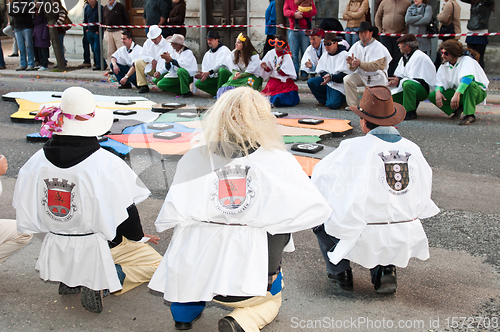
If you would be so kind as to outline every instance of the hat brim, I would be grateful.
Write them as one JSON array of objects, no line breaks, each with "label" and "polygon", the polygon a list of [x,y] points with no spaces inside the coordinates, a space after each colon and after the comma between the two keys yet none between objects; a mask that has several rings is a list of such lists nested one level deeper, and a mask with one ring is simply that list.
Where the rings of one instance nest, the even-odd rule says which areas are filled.
[{"label": "hat brim", "polygon": [[368,111],[364,112],[357,106],[350,106],[349,109],[362,118],[374,124],[382,126],[393,126],[398,124],[402,122],[406,115],[406,111],[404,107],[400,104],[394,102],[394,113],[391,117],[382,119],[378,117],[374,117],[370,115]]},{"label": "hat brim", "polygon": [[96,108],[95,111],[95,116],[91,119],[84,121],[72,120],[64,117],[64,123],[62,126],[62,131],[54,134],[58,135],[75,136],[91,137],[103,135],[109,131],[113,123],[114,119],[112,111],[108,109]]},{"label": "hat brim", "polygon": [[172,42],[173,36],[170,36],[166,38],[166,41],[172,44],[173,43],[184,46],[185,47],[189,47],[185,44],[185,40],[183,44],[173,41]]}]

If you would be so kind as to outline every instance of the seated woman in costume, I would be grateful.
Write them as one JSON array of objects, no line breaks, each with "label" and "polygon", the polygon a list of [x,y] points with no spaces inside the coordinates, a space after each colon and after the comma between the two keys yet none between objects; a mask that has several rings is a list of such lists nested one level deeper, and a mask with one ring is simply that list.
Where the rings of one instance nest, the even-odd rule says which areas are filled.
[{"label": "seated woman in costume", "polygon": [[269,51],[262,60],[261,64],[262,72],[261,76],[265,79],[269,79],[267,84],[261,93],[270,97],[270,102],[276,107],[281,107],[294,106],[300,102],[298,92],[298,88],[294,81],[297,77],[286,38],[278,34],[274,40],[269,40],[269,45],[274,46],[274,50]]},{"label": "seated woman in costume", "polygon": [[248,36],[240,33],[236,39],[235,48],[231,53],[227,62],[230,66],[229,70],[233,73],[226,83],[220,87],[217,93],[217,98],[219,98],[223,93],[236,87],[247,86],[259,91],[261,90],[263,80],[260,76],[261,69],[260,66],[260,58],[257,52],[253,46]]},{"label": "seated woman in costume", "polygon": [[257,331],[274,320],[281,305],[282,276],[280,264],[283,250],[292,250],[291,233],[306,229],[322,223],[329,218],[331,211],[326,202],[304,172],[295,158],[286,151],[268,100],[258,92],[248,87],[240,87],[226,93],[219,98],[203,120],[200,143],[188,151],[179,162],[174,179],[155,224],[159,232],[174,228],[174,233],[164,258],[148,286],[152,289],[164,293],[164,299],[172,302],[170,308],[177,330],[191,329],[194,320],[201,316],[207,302],[212,300],[236,309],[218,321],[219,331]]}]

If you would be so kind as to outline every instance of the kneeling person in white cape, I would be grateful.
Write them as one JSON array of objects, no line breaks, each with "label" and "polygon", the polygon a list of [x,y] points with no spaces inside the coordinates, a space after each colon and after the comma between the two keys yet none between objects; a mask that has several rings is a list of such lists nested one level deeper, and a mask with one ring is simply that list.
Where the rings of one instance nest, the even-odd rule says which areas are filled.
[{"label": "kneeling person in white cape", "polygon": [[136,205],[148,197],[151,193],[127,164],[117,156],[101,148],[96,136],[104,135],[114,122],[111,110],[96,108],[94,96],[87,89],[72,86],[63,92],[60,104],[42,107],[36,118],[43,121],[41,135],[50,138],[41,150],[34,154],[20,170],[16,184],[13,201],[16,213],[18,231],[25,233],[47,233],[42,243],[36,266],[42,280],[59,282],[59,295],[81,293],[81,302],[85,309],[95,313],[102,312],[101,291],[117,292],[129,290],[149,280],[161,260],[161,256],[144,241],[157,242],[160,238],[143,233]]},{"label": "kneeling person in white cape", "polygon": [[411,141],[401,137],[394,126],[402,121],[405,115],[405,111],[401,104],[393,103],[389,89],[384,86],[366,87],[359,106],[352,106],[351,110],[359,116],[361,128],[365,136],[342,141],[338,148],[322,160],[315,166],[312,176],[313,182],[332,207],[333,213],[324,225],[314,228],[325,261],[329,278],[340,288],[346,290],[353,290],[353,279],[350,260],[370,270],[375,290],[380,293],[395,293],[397,284],[396,267],[406,267],[410,258],[415,257],[425,261],[429,256],[428,242],[420,220],[437,214],[439,210],[431,199],[432,179],[432,172],[419,147]]},{"label": "kneeling person in white cape", "polygon": [[295,158],[285,150],[268,100],[258,92],[248,87],[240,87],[226,92],[217,101],[203,121],[200,143],[187,152],[178,164],[174,180],[155,224],[159,232],[174,227],[174,233],[164,258],[148,286],[152,289],[164,293],[164,299],[171,302],[170,309],[177,329],[189,329],[202,312],[207,301],[214,300],[236,309],[219,321],[219,330],[231,327],[249,332],[257,331],[274,320],[281,305],[282,276],[280,263],[283,250],[294,250],[290,233],[311,228],[326,221],[331,212],[327,203],[304,172]]}]

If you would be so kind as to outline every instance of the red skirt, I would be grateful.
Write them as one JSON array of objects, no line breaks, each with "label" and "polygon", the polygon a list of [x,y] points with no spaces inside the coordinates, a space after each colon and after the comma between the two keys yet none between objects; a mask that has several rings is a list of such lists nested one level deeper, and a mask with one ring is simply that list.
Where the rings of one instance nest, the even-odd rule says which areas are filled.
[{"label": "red skirt", "polygon": [[270,78],[265,87],[261,92],[263,94],[267,96],[273,96],[278,94],[287,93],[293,91],[298,91],[298,87],[293,80],[294,79],[289,78],[287,79],[285,83],[284,83],[280,80],[276,78],[272,77],[273,78]]}]

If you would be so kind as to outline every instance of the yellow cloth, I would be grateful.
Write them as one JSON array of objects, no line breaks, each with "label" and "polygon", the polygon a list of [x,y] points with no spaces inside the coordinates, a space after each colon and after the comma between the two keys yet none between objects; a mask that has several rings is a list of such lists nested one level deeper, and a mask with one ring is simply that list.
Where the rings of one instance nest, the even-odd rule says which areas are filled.
[{"label": "yellow cloth", "polygon": [[303,12],[308,12],[312,10],[312,6],[306,7],[298,6],[298,11]]},{"label": "yellow cloth", "polygon": [[120,295],[146,282],[149,282],[161,261],[162,257],[156,250],[146,243],[130,241],[123,236],[121,244],[111,249],[111,253],[115,264],[119,264],[126,275],[122,290],[114,293],[114,295]]},{"label": "yellow cloth", "polygon": [[13,253],[27,244],[28,244],[32,237],[32,234],[18,234],[16,227],[16,220],[4,219],[0,219],[0,264],[4,261]]}]

